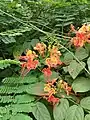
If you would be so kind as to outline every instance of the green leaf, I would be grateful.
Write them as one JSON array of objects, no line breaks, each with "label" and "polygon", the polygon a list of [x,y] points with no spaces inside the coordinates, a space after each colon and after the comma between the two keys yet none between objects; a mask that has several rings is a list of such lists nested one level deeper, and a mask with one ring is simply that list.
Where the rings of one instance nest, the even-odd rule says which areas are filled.
[{"label": "green leaf", "polygon": [[37,120],[51,120],[50,114],[48,110],[43,103],[39,102],[37,102],[35,106],[33,108],[33,114]]},{"label": "green leaf", "polygon": [[0,107],[0,114],[5,114],[6,112],[6,108],[4,107]]},{"label": "green leaf", "polygon": [[12,64],[19,65],[20,65],[20,62],[15,60],[6,59],[4,60],[0,60],[0,69],[2,69],[6,68]]},{"label": "green leaf", "polygon": [[87,78],[83,77],[80,77],[76,78],[72,85],[73,90],[76,92],[86,92],[90,90],[90,80]]},{"label": "green leaf", "polygon": [[50,77],[51,80],[59,77],[59,74],[57,72],[53,71],[51,76]]},{"label": "green leaf", "polygon": [[32,47],[35,47],[36,45],[39,41],[38,39],[32,39],[31,42]]},{"label": "green leaf", "polygon": [[90,56],[87,61],[88,68],[90,72]]},{"label": "green leaf", "polygon": [[33,96],[31,96],[27,94],[23,95],[19,95],[15,96],[15,102],[16,102],[21,104],[22,103],[29,103],[35,100],[35,97]]},{"label": "green leaf", "polygon": [[90,120],[90,114],[88,114],[85,116],[85,120]]},{"label": "green leaf", "polygon": [[3,79],[3,83],[10,84],[32,84],[37,82],[39,80],[34,76],[25,76],[24,78],[22,77],[7,77]]},{"label": "green leaf", "polygon": [[15,113],[20,113],[25,112],[23,113],[28,113],[32,112],[32,109],[35,104],[33,103],[30,103],[26,104],[12,104],[8,106],[7,107],[8,110],[11,111],[13,112],[11,113],[17,114]]},{"label": "green leaf", "polygon": [[84,111],[83,110],[80,106],[74,105],[70,107],[67,112],[65,120],[83,120],[84,118]]},{"label": "green leaf", "polygon": [[69,63],[73,60],[73,56],[68,52],[67,52],[64,57],[64,62],[66,65],[71,64]]},{"label": "green leaf", "polygon": [[84,98],[80,101],[80,105],[85,109],[90,110],[90,97],[86,97]]},{"label": "green leaf", "polygon": [[75,57],[77,57],[77,59],[82,60],[88,57],[88,54],[86,49],[82,48],[77,48],[75,53]]},{"label": "green leaf", "polygon": [[29,85],[31,86],[27,88],[26,91],[28,94],[36,95],[40,95],[45,94],[44,89],[44,84],[46,83],[40,82],[32,85]]},{"label": "green leaf", "polygon": [[[84,62],[81,62],[82,66],[79,63],[74,60],[70,63],[70,65],[68,66],[68,71],[72,78],[75,79],[84,68],[85,67],[85,63]],[[82,67],[82,66],[84,66]]]},{"label": "green leaf", "polygon": [[0,36],[0,39],[6,44],[12,43],[17,41],[13,38],[15,37],[7,36]]},{"label": "green leaf", "polygon": [[19,58],[21,55],[23,51],[23,49],[22,45],[17,45],[17,43],[13,50],[13,55],[15,59],[19,59]]},{"label": "green leaf", "polygon": [[60,120],[58,119],[63,120],[64,120],[67,113],[68,107],[69,109],[69,104],[68,100],[64,99],[61,99],[59,104],[56,104],[53,110],[54,119],[56,120]]},{"label": "green leaf", "polygon": [[33,120],[33,119],[26,115],[22,114],[15,114],[17,115],[13,115],[10,119],[11,120]]}]

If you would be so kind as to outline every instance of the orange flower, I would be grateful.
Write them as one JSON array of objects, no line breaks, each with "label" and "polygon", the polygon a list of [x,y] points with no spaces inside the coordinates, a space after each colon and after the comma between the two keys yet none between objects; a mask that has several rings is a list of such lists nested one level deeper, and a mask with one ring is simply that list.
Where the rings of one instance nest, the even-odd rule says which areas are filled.
[{"label": "orange flower", "polygon": [[49,94],[45,94],[47,95],[43,97],[46,99],[46,100],[54,105],[59,102],[59,98],[54,97],[54,94],[56,94],[56,88],[53,84],[57,81],[55,79],[53,80],[52,81],[47,83],[46,85],[45,83],[44,91],[48,93]]},{"label": "orange flower", "polygon": [[57,81],[55,79],[53,80],[52,81],[47,83],[46,85],[45,83],[44,91],[48,93],[49,96],[51,96],[51,95],[56,93],[56,89],[54,85],[53,84]]},{"label": "orange flower", "polygon": [[68,96],[71,92],[72,90],[72,87],[67,84],[69,83],[67,83],[62,80],[60,82],[60,86],[62,90],[63,88]]},{"label": "orange flower", "polygon": [[57,57],[61,56],[61,54],[59,50],[58,52],[58,47],[57,46],[53,46],[51,50],[50,51],[50,56],[56,56]]},{"label": "orange flower", "polygon": [[[21,62],[22,68],[22,72],[21,73],[23,76],[24,72],[24,71],[28,70],[27,71],[26,73],[28,73],[30,70],[35,69],[36,69],[37,66],[39,62],[38,60],[34,60],[37,56],[35,52],[30,50],[28,50],[26,54],[26,56],[22,56],[19,58],[26,61],[22,63]],[[27,74],[25,74],[25,75],[26,75]]]},{"label": "orange flower", "polygon": [[28,60],[28,63],[27,61],[26,66],[28,70],[35,69],[36,69],[37,66],[39,62],[37,61],[39,60],[35,60],[31,61],[33,60]]},{"label": "orange flower", "polygon": [[46,45],[43,43],[37,43],[35,48],[34,46],[34,50],[37,50],[40,54],[41,56],[45,56],[44,55],[46,49]]},{"label": "orange flower", "polygon": [[45,68],[41,71],[44,73],[45,77],[50,77],[52,74],[52,70],[51,72],[50,68]]},{"label": "orange flower", "polygon": [[57,98],[52,95],[49,97],[48,97],[47,101],[53,104],[54,105],[59,102],[59,98]]},{"label": "orange flower", "polygon": [[52,56],[52,57],[46,59],[46,65],[48,65],[48,67],[57,67],[57,66],[62,64],[62,63],[58,57],[56,57]]},{"label": "orange flower", "polygon": [[90,31],[90,25],[86,25],[84,24],[78,31],[78,32],[82,32],[85,33],[89,31]]},{"label": "orange flower", "polygon": [[46,66],[47,64],[49,68],[52,67],[57,67],[57,66],[62,64],[61,60],[60,62],[60,58],[61,54],[59,50],[58,52],[58,47],[56,46],[51,47],[53,48],[49,48],[52,46],[48,46],[50,47],[48,48],[50,53],[50,57],[46,59],[45,63],[46,61]]},{"label": "orange flower", "polygon": [[72,41],[74,45],[74,46],[79,47],[85,46],[84,45],[85,43],[87,38],[86,37],[84,33],[77,32],[76,35],[76,37],[72,38],[71,42]]},{"label": "orange flower", "polygon": [[79,30],[74,33],[76,33],[76,37],[72,38],[71,41],[74,45],[74,46],[79,47],[83,47],[86,42],[90,43],[90,25],[86,25],[84,24]]},{"label": "orange flower", "polygon": [[27,58],[32,60],[37,57],[39,56],[37,55],[36,54],[34,51],[28,50],[26,54],[26,56]]}]

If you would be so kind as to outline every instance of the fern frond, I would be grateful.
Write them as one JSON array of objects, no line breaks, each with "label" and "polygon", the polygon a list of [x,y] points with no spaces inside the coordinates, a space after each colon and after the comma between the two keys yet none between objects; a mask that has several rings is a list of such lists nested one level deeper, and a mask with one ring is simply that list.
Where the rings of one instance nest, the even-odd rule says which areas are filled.
[{"label": "fern frond", "polygon": [[21,112],[25,113],[29,113],[32,112],[32,107],[36,104],[32,103],[27,103],[29,104],[14,104],[7,106],[7,109],[10,111],[11,110],[13,114],[18,113],[23,113]]},{"label": "fern frond", "polygon": [[19,114],[13,115],[11,116],[10,120],[33,120],[30,116],[23,114],[17,113]]},{"label": "fern frond", "polygon": [[33,76],[28,76],[30,77],[23,77],[25,78],[21,77],[12,77],[4,78],[2,82],[4,83],[11,84],[22,84],[26,83],[31,84],[37,82],[39,80],[37,78]]},{"label": "fern frond", "polygon": [[7,111],[8,110],[4,107],[0,107],[0,114],[5,114]]},{"label": "fern frond", "polygon": [[14,103],[14,100],[12,96],[0,96],[0,103]]},{"label": "fern frond", "polygon": [[15,103],[19,104],[24,103],[30,103],[35,100],[35,97],[33,96],[27,95],[29,94],[25,94],[23,95],[19,95],[13,96],[7,95],[9,96],[0,96],[0,103],[7,103],[5,104],[10,103]]},{"label": "fern frond", "polygon": [[[22,93],[24,91],[18,90],[18,87],[9,87],[4,85],[3,86],[0,86],[0,94],[12,94],[12,93]],[[18,90],[18,91],[17,90]]]},{"label": "fern frond", "polygon": [[11,64],[20,65],[20,61],[13,60],[7,59],[3,60],[0,60],[0,69],[3,69],[9,67]]},{"label": "fern frond", "polygon": [[23,95],[19,95],[15,96],[15,102],[19,104],[24,103],[30,103],[35,100],[35,97],[33,96],[31,96],[27,94]]},{"label": "fern frond", "polygon": [[31,31],[33,29],[26,27],[21,27],[21,28],[10,30],[4,31],[6,32],[1,32],[0,35],[3,36],[8,36],[9,37],[13,36],[13,37],[21,35],[26,32]]}]

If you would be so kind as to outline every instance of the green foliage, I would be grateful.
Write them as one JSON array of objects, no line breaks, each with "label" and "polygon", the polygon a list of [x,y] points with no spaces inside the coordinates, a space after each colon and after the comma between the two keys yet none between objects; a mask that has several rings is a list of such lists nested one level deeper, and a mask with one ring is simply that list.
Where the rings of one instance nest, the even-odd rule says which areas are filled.
[{"label": "green foliage", "polygon": [[51,120],[51,118],[47,108],[46,109],[45,105],[39,102],[37,102],[35,107],[33,107],[33,113],[36,119],[39,120],[48,120],[46,119]]},{"label": "green foliage", "polygon": [[67,112],[65,120],[83,120],[84,118],[84,111],[83,110],[80,106],[74,105],[70,107]]},{"label": "green foliage", "polygon": [[90,72],[90,56],[87,61],[88,68]]},{"label": "green foliage", "polygon": [[15,119],[19,120],[22,119],[25,120],[23,119],[27,120],[31,120],[33,119],[27,116],[28,115],[20,114],[15,114],[17,115],[13,115],[10,119],[11,120],[17,120]]},{"label": "green foliage", "polygon": [[[90,112],[90,92],[89,94],[90,88],[90,48],[89,44],[81,48],[75,48],[71,45],[69,43],[71,39],[67,34],[70,30],[70,24],[74,24],[77,29],[84,23],[90,23],[90,4],[88,0],[1,0],[0,3],[0,120],[47,120],[88,120],[90,119]],[[33,50],[33,47],[39,42],[44,42],[48,45],[56,44],[60,43],[60,50],[62,54],[61,58],[63,63],[61,66],[55,69],[52,69],[53,71],[51,79],[56,79],[56,89],[58,86],[58,92],[55,97],[59,97],[59,103],[52,107],[46,100],[43,100],[44,89],[45,83],[45,76],[40,73],[42,72],[38,70],[34,71],[30,71],[26,77],[20,76],[20,67],[21,63],[19,60],[19,58],[22,53],[25,54],[28,49]],[[71,94],[67,95],[65,91],[64,91],[59,88],[61,84],[59,86],[59,80],[65,80],[72,88]],[[38,68],[42,66],[44,60],[42,60]],[[85,115],[83,114],[85,110]]]},{"label": "green foliage", "polygon": [[82,99],[80,103],[81,106],[85,109],[90,111],[90,104],[89,100],[90,102],[90,97],[86,97]]},{"label": "green foliage", "polygon": [[80,77],[76,78],[72,85],[73,90],[76,92],[86,92],[90,90],[90,80],[87,78],[83,77]]},{"label": "green foliage", "polygon": [[60,120],[58,119],[64,120],[68,110],[69,106],[69,104],[67,100],[65,99],[61,99],[59,104],[56,104],[53,111],[54,117],[55,120]]},{"label": "green foliage", "polygon": [[86,49],[82,48],[78,48],[75,53],[75,56],[80,60],[82,60],[88,57],[88,53],[87,53]]},{"label": "green foliage", "polygon": [[85,116],[85,120],[89,120],[90,118],[90,114],[88,114]]},{"label": "green foliage", "polygon": [[4,60],[0,60],[0,69],[2,69],[6,68],[12,64],[16,65],[20,65],[20,62],[15,60],[6,59]]},{"label": "green foliage", "polygon": [[70,75],[71,75],[74,80],[84,68],[85,67],[85,63],[83,62],[81,62],[82,66],[77,62],[74,60],[73,60],[68,67],[68,71]]}]

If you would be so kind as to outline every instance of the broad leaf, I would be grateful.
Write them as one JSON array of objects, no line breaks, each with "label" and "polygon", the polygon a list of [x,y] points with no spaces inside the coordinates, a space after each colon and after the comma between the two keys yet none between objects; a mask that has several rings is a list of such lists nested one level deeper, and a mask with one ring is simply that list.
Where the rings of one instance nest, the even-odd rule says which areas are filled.
[{"label": "broad leaf", "polygon": [[82,66],[77,62],[74,60],[73,60],[68,67],[68,71],[70,75],[71,75],[74,80],[84,68],[85,67],[85,63],[83,62],[81,62]]},{"label": "broad leaf", "polygon": [[88,114],[85,116],[85,120],[90,120],[90,114]]},{"label": "broad leaf", "polygon": [[75,53],[75,57],[76,57],[80,60],[82,60],[88,57],[88,54],[86,49],[82,48],[77,48]]},{"label": "broad leaf", "polygon": [[83,120],[84,118],[84,111],[83,110],[80,106],[74,105],[70,107],[67,112],[65,120]]},{"label": "broad leaf", "polygon": [[64,120],[67,113],[68,107],[69,109],[69,104],[67,100],[65,99],[61,99],[59,104],[56,104],[53,111],[54,119],[56,120],[60,120],[58,119],[63,120]]},{"label": "broad leaf", "polygon": [[27,88],[26,91],[28,93],[34,95],[40,95],[45,94],[44,89],[44,83],[42,82],[37,83],[32,85],[29,85],[31,86]]},{"label": "broad leaf", "polygon": [[33,114],[37,120],[51,120],[51,118],[48,110],[43,103],[39,102],[38,103],[37,101],[36,106],[33,107]]},{"label": "broad leaf", "polygon": [[80,105],[85,109],[90,110],[90,97],[86,97],[84,98],[80,101]]},{"label": "broad leaf", "polygon": [[32,39],[31,42],[32,47],[35,47],[38,42],[39,44],[39,39]]},{"label": "broad leaf", "polygon": [[80,77],[76,78],[72,85],[73,90],[76,92],[86,92],[90,90],[90,80],[87,78],[83,77]]},{"label": "broad leaf", "polygon": [[90,56],[87,61],[88,68],[90,72]]},{"label": "broad leaf", "polygon": [[73,59],[72,53],[71,55],[69,52],[67,52],[64,57],[64,63],[68,65],[69,63],[70,65],[70,63]]}]

